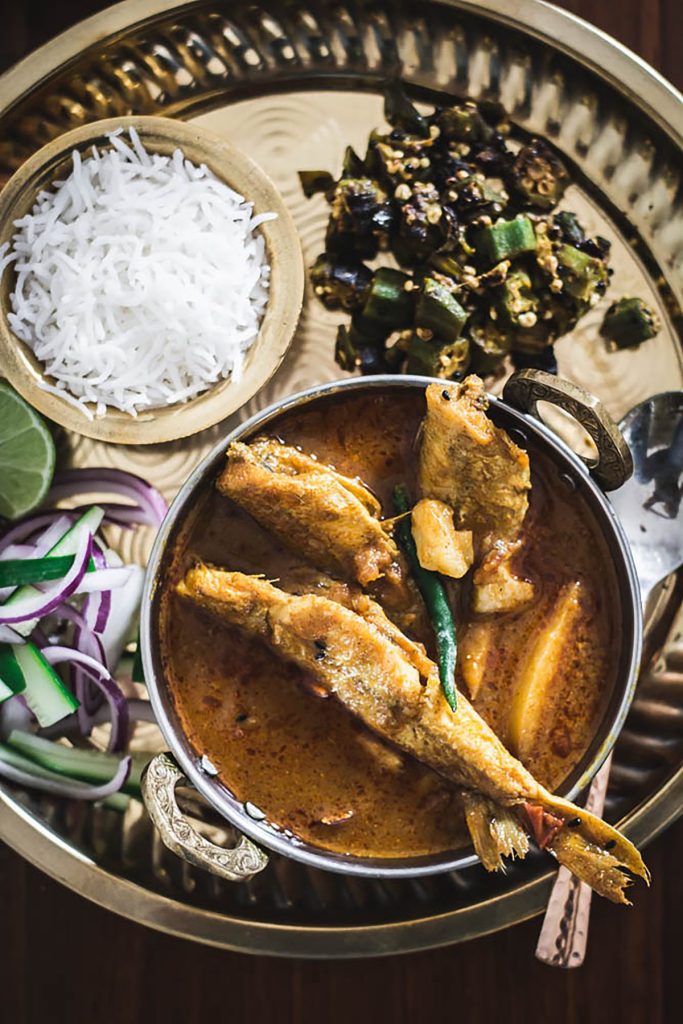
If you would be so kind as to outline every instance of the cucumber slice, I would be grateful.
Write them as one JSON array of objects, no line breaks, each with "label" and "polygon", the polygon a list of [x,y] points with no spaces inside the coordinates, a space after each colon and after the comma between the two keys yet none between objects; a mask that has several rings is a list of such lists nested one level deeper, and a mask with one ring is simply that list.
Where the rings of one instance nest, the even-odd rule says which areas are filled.
[{"label": "cucumber slice", "polygon": [[15,658],[12,645],[2,643],[0,646],[0,680],[8,691],[10,696],[18,694],[24,691],[26,686],[24,677]]},{"label": "cucumber slice", "polygon": [[80,704],[67,689],[58,674],[33,644],[27,643],[20,645],[12,645],[12,652],[25,681],[24,697],[29,707],[36,717],[41,727],[46,727],[59,721],[76,710]]},{"label": "cucumber slice", "polygon": [[[69,528],[50,550],[46,556],[58,556],[75,555],[78,549],[78,543],[82,530],[86,529],[94,536],[98,530],[104,516],[104,511],[98,506],[92,506]],[[15,602],[23,599],[36,592],[36,588],[30,585],[26,585],[15,590],[5,603],[3,607],[11,607]],[[29,636],[39,621],[37,618],[12,625],[16,632],[25,637]]]}]

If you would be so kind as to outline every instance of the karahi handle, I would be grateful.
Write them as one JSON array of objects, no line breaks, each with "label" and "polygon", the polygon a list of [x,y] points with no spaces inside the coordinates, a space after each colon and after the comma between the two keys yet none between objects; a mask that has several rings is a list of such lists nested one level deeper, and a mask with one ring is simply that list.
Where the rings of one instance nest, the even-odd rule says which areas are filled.
[{"label": "karahi handle", "polygon": [[555,406],[569,415],[583,427],[596,445],[598,455],[597,460],[583,458],[595,479],[605,491],[615,490],[622,486],[633,472],[633,462],[630,450],[617,424],[597,398],[577,385],[544,371],[532,369],[526,369],[513,374],[506,383],[503,392],[503,398],[510,404],[542,420],[538,410],[538,403],[542,401]]},{"label": "karahi handle", "polygon": [[210,842],[196,830],[182,813],[176,800],[175,789],[179,783],[187,780],[169,752],[155,755],[146,767],[141,780],[141,790],[146,809],[164,844],[174,853],[190,864],[203,869],[228,881],[247,881],[267,866],[269,858],[245,836],[241,836],[236,846],[229,850]]}]

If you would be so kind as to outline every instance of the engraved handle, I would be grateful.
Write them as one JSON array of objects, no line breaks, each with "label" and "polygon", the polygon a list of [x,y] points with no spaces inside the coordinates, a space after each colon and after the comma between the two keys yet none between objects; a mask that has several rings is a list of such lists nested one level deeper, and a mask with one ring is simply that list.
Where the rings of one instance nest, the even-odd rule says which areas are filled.
[{"label": "engraved handle", "polygon": [[503,398],[512,405],[539,418],[537,406],[541,400],[554,405],[570,415],[582,425],[595,443],[598,451],[598,459],[596,464],[584,459],[596,480],[605,491],[615,490],[623,485],[633,472],[633,462],[629,448],[616,423],[598,399],[577,385],[540,370],[528,369],[513,374],[504,386]]},{"label": "engraved handle", "polygon": [[[591,888],[570,873],[565,867],[561,866],[553,887],[536,949],[536,957],[547,964],[567,968],[581,966],[586,953],[592,894]],[[608,784],[611,764],[611,753],[591,783],[585,808],[598,817],[602,816]]]},{"label": "engraved handle", "polygon": [[185,777],[169,753],[162,753],[155,756],[146,767],[141,780],[142,795],[147,811],[163,842],[171,851],[192,865],[206,870],[228,881],[246,881],[265,868],[268,862],[267,856],[244,835],[233,849],[225,849],[212,843],[195,830],[182,813],[177,803],[175,792],[176,787]]}]

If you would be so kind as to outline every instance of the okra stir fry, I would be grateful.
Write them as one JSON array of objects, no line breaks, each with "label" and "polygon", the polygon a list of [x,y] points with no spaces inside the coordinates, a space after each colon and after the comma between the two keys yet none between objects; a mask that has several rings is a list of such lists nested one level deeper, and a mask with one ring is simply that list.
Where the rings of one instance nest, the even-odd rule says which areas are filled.
[{"label": "okra stir fry", "polygon": [[[301,186],[308,197],[323,192],[330,208],[325,250],[310,268],[314,292],[327,308],[352,314],[337,330],[336,359],[341,368],[369,373],[406,371],[457,380],[470,370],[487,376],[501,369],[509,356],[513,366],[556,370],[553,341],[572,330],[610,285],[610,242],[599,236],[589,238],[574,213],[556,208],[572,178],[549,144],[536,138],[515,145],[503,108],[499,104],[464,102],[421,115],[396,82],[385,91],[385,116],[391,130],[371,132],[363,158],[348,146],[339,179],[324,171],[300,171]],[[609,308],[601,332],[612,347],[635,347],[659,331],[656,314],[638,297],[622,296]],[[379,265],[391,254],[398,266]]]}]

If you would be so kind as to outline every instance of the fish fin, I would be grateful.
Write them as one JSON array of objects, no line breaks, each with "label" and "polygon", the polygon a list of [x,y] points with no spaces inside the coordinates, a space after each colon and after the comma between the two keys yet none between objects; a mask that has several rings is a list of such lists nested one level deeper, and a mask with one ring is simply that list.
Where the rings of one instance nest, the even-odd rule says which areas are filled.
[{"label": "fish fin", "polygon": [[563,818],[566,823],[550,840],[546,847],[561,863],[598,893],[616,903],[630,904],[624,893],[633,880],[632,875],[640,877],[649,885],[650,874],[639,852],[631,842],[607,822],[561,798],[545,793],[538,802],[546,810]]},{"label": "fish fin", "polygon": [[486,871],[505,871],[504,857],[524,858],[529,848],[528,836],[521,824],[515,811],[498,804],[482,794],[472,791],[462,791],[462,800],[466,821],[475,850]]}]

